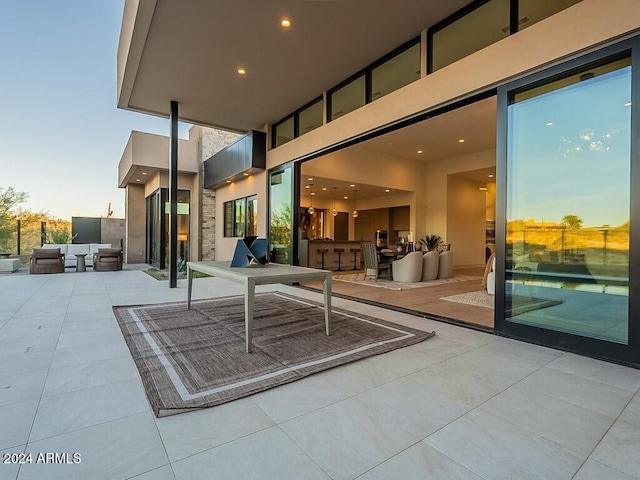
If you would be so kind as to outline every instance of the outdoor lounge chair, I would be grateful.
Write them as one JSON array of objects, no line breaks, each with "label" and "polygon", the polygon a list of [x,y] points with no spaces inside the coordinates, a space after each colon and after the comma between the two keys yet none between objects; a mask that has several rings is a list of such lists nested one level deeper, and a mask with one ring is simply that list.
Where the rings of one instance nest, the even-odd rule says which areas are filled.
[{"label": "outdoor lounge chair", "polygon": [[122,270],[123,264],[123,256],[122,251],[118,248],[101,248],[93,255],[93,267],[94,271],[113,271]]},{"label": "outdoor lounge chair", "polygon": [[365,281],[368,276],[373,276],[377,282],[380,270],[386,270],[389,279],[391,279],[391,263],[382,263],[377,252],[373,242],[362,242],[362,256],[364,259],[364,277]]},{"label": "outdoor lounge chair", "polygon": [[61,253],[59,248],[53,249],[45,249],[35,248],[32,253],[30,264],[30,274],[37,274],[60,273],[65,273],[65,264],[64,255]]}]

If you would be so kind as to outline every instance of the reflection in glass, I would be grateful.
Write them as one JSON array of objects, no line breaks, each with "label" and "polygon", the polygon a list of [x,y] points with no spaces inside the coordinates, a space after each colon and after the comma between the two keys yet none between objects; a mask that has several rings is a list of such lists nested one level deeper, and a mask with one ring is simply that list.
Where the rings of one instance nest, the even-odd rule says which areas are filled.
[{"label": "reflection in glass", "polygon": [[234,205],[234,227],[235,237],[244,237],[245,229],[245,217],[244,213],[245,205],[245,198],[235,200]]},{"label": "reflection in glass", "polygon": [[291,167],[270,174],[270,225],[269,229],[270,247],[270,261],[275,263],[290,264],[292,257],[292,208],[293,194],[292,171]]},{"label": "reflection in glass", "polygon": [[294,138],[294,118],[292,115],[291,117],[279,124],[275,126],[275,147],[281,146]]},{"label": "reflection in glass", "polygon": [[538,0],[519,0],[519,24],[518,29],[522,30],[550,16],[575,4],[580,2],[582,0],[555,0],[551,2],[547,2]]},{"label": "reflection in glass", "polygon": [[299,135],[302,135],[323,125],[323,104],[322,99],[320,99],[308,107],[300,111],[299,116]]},{"label": "reflection in glass", "polygon": [[362,75],[335,91],[330,93],[331,105],[330,119],[335,119],[341,116],[365,105],[366,101],[365,76]]},{"label": "reflection in glass", "polygon": [[420,44],[418,43],[390,59],[381,65],[372,70],[372,100],[375,100],[412,82],[420,79]]},{"label": "reflection in glass", "polygon": [[563,332],[624,344],[628,342],[628,303],[630,199],[630,126],[631,70],[629,57],[580,72],[513,95],[508,111],[506,279],[505,292],[507,320]]},{"label": "reflection in glass", "polygon": [[247,236],[258,236],[258,201],[257,196],[247,197]]},{"label": "reflection in glass", "polygon": [[450,64],[508,36],[510,31],[510,17],[509,0],[492,0],[479,7],[453,23],[434,33],[432,39],[432,71],[434,72]]}]

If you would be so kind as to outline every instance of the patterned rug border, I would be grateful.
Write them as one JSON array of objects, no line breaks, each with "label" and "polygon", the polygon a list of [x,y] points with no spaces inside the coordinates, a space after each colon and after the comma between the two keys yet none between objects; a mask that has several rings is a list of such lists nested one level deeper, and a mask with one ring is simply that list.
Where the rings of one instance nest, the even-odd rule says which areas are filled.
[{"label": "patterned rug border", "polygon": [[[171,361],[171,355],[156,344],[152,333],[141,331],[139,323],[146,329],[142,320],[134,318],[136,309],[149,309],[185,305],[187,302],[165,302],[157,304],[123,305],[113,307],[113,311],[143,382],[145,392],[154,412],[157,417],[201,409],[221,404],[300,379],[312,374],[361,359],[367,358],[418,343],[434,336],[436,331],[427,332],[385,320],[332,306],[332,313],[366,322],[370,322],[385,328],[399,331],[401,336],[388,341],[376,342],[336,355],[331,354],[313,362],[300,361],[289,366],[277,360],[284,367],[273,374],[250,377],[224,388],[211,389],[203,394],[197,392],[189,393],[180,375],[176,370],[177,362]],[[128,330],[133,324],[136,328],[135,335],[141,334],[145,339],[149,348],[154,350],[155,356],[151,362],[160,364],[163,369],[151,367]],[[256,294],[256,300],[273,295],[288,301],[294,301],[316,308],[323,309],[323,305],[315,301],[280,292]],[[166,405],[162,397],[163,381],[168,382],[175,391],[188,405]],[[222,302],[237,299],[244,300],[242,295],[227,296],[193,301],[194,305],[212,302]],[[152,370],[160,371],[159,375],[164,378],[154,379]],[[275,383],[264,383],[273,378]],[[195,407],[192,402],[198,403]]]}]

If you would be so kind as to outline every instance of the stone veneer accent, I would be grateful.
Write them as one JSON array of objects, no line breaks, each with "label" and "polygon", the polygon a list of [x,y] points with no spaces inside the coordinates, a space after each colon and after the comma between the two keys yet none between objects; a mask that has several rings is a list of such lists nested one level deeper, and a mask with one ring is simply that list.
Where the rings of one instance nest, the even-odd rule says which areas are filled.
[{"label": "stone veneer accent", "polygon": [[216,194],[215,190],[204,188],[204,161],[225,147],[238,139],[242,135],[237,133],[216,129],[204,127],[193,127],[201,129],[198,148],[199,158],[199,186],[201,202],[199,215],[200,219],[199,233],[201,258],[198,260],[215,260],[215,239],[216,217]]}]

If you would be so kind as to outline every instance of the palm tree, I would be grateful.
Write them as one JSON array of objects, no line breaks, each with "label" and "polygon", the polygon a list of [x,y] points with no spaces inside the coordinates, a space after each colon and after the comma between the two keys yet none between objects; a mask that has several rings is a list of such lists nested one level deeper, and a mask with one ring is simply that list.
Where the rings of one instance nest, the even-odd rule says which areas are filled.
[{"label": "palm tree", "polygon": [[581,218],[575,215],[566,215],[562,218],[561,223],[564,227],[569,229],[576,230],[582,227],[583,221]]}]

